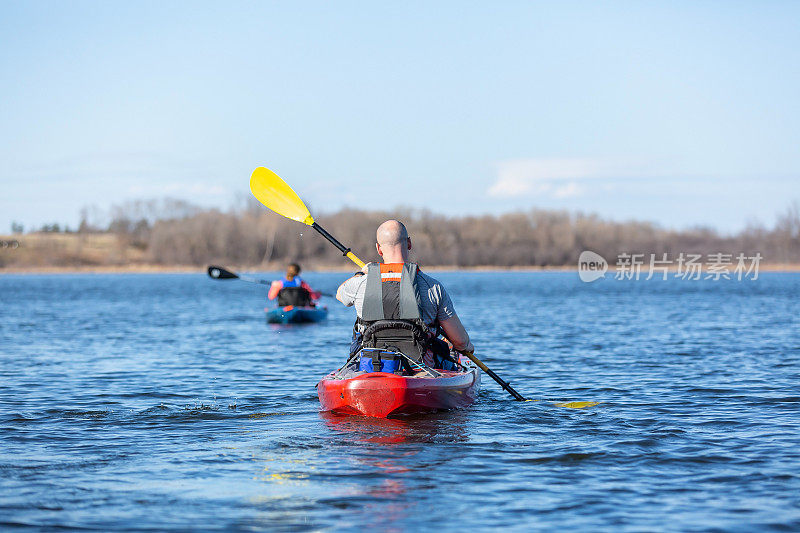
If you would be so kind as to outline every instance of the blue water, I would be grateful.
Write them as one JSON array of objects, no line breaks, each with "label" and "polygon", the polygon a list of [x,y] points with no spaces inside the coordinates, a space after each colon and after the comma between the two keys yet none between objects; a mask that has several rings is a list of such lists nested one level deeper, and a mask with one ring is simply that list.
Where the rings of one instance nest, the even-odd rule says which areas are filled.
[{"label": "blue water", "polygon": [[[229,530],[494,529],[685,531],[800,530],[800,275],[763,273],[757,281],[601,281],[585,285],[570,273],[440,273],[478,349],[477,354],[521,392],[542,401],[514,403],[485,375],[478,403],[462,411],[395,420],[336,417],[319,413],[314,383],[344,360],[354,312],[332,302],[328,323],[308,326],[268,326],[263,318],[264,288],[237,281],[213,281],[203,275],[94,275],[0,276],[0,525],[107,530]],[[334,291],[343,274],[307,274],[306,279],[321,290]],[[554,401],[601,401],[586,410],[557,407]]]}]

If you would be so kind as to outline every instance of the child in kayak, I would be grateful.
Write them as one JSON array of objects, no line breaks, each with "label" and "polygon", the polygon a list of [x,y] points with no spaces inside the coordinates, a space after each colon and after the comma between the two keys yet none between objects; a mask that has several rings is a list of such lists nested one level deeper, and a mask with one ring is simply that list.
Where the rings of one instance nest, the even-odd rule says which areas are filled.
[{"label": "child in kayak", "polygon": [[[449,346],[436,337],[441,331],[457,352],[473,352],[474,348],[467,333],[454,309],[452,301],[441,283],[420,270],[416,264],[408,262],[409,253],[413,246],[404,225],[396,220],[389,220],[380,225],[376,233],[376,249],[383,260],[383,264],[371,263],[339,286],[335,297],[346,306],[355,306],[358,317],[354,331],[354,342],[350,352],[354,354],[362,347],[384,345],[403,346],[402,353],[431,367],[448,368]],[[400,340],[405,334],[408,340]]]},{"label": "child in kayak", "polygon": [[303,280],[299,276],[301,269],[297,263],[292,263],[288,265],[285,277],[280,280],[272,281],[268,294],[268,299],[273,300],[278,299],[278,307],[290,306],[301,307],[315,306],[315,301],[321,297],[320,293],[314,290]]}]

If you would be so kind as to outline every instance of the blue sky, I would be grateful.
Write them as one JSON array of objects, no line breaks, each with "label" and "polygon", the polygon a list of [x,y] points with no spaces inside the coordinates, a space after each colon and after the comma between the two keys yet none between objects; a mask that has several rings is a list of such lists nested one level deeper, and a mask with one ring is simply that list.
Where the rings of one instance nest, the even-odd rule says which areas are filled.
[{"label": "blue sky", "polygon": [[318,213],[348,206],[370,208],[401,206],[424,207],[450,214],[497,213],[532,207],[592,212],[617,220],[644,219],[674,228],[708,224],[728,233],[755,219],[769,225],[800,193],[800,4],[789,2],[550,3],[540,2],[274,2],[5,2],[0,10],[0,233],[15,219],[30,227],[50,221],[76,224],[81,206],[105,207],[132,199],[171,196],[205,205],[226,207],[247,191],[249,175],[255,166],[266,165],[284,177]]}]

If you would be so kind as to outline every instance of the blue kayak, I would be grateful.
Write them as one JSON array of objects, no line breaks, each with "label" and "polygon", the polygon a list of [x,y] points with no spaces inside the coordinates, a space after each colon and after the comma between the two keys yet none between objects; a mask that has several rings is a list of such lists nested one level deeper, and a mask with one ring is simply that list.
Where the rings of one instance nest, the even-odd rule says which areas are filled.
[{"label": "blue kayak", "polygon": [[326,319],[328,312],[327,307],[298,307],[288,306],[283,308],[265,308],[267,320],[268,323],[283,324],[310,323],[315,323]]}]

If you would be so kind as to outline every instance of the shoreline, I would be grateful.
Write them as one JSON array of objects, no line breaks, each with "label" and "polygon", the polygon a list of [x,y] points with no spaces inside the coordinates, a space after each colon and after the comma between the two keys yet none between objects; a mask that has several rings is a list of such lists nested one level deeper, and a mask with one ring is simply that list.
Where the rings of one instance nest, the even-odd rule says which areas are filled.
[{"label": "shoreline", "polygon": [[[8,274],[20,275],[97,274],[206,274],[206,267],[179,265],[172,266],[143,264],[142,265],[74,266],[10,267],[0,269],[0,276]],[[475,272],[576,272],[577,268],[573,266],[548,266],[544,267],[526,266],[505,267],[488,265],[484,266],[462,267],[451,265],[422,267],[427,271],[438,272],[452,272],[456,271]],[[766,264],[759,266],[759,272],[766,273],[800,273],[800,264]],[[305,268],[303,272],[340,273],[352,273],[357,269],[353,264],[351,269],[345,266],[321,265],[310,268]],[[283,266],[266,268],[240,267],[224,265],[231,270],[243,273],[278,272],[283,271]],[[607,276],[614,273],[614,268],[609,268]],[[643,268],[641,273],[646,274],[647,269]]]}]

